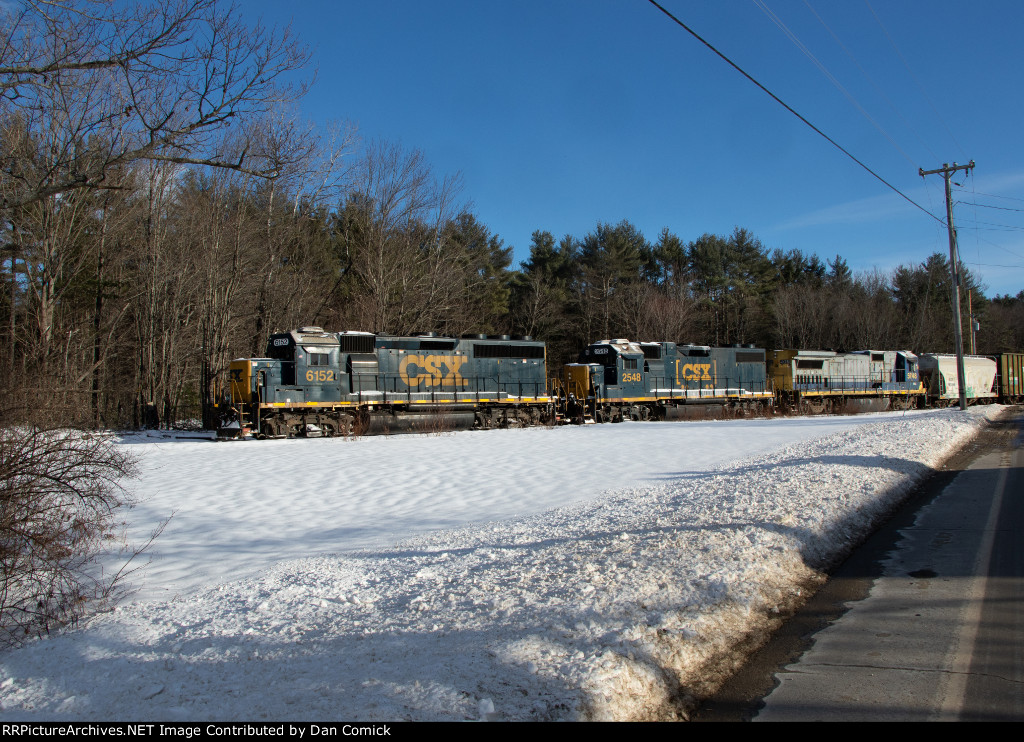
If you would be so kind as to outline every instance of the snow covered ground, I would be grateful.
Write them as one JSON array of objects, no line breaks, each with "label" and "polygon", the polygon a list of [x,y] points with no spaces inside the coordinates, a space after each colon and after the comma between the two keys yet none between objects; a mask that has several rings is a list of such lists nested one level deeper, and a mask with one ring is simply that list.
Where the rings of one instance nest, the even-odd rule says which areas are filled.
[{"label": "snow covered ground", "polygon": [[142,502],[131,515],[137,541],[173,512],[132,601],[78,628],[0,655],[0,719],[11,720],[269,720],[670,719],[684,699],[703,692],[735,664],[745,636],[771,627],[775,616],[821,578],[818,569],[849,546],[919,477],[974,434],[994,408],[976,410],[768,420],[632,424],[367,438],[248,442],[168,442],[132,436],[122,442],[139,455],[143,474],[132,487]]}]

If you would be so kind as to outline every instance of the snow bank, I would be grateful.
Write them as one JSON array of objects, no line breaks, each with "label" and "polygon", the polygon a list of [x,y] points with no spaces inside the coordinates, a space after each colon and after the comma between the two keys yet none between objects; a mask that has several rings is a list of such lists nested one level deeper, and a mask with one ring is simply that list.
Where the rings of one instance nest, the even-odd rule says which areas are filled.
[{"label": "snow bank", "polygon": [[133,488],[143,504],[132,513],[135,542],[144,542],[151,531],[173,512],[173,517],[152,550],[153,562],[136,598],[166,600],[202,587],[248,576],[283,560],[369,548],[381,548],[429,531],[534,514],[617,490],[671,479],[684,469],[691,474],[792,443],[871,423],[876,417],[862,416],[691,423],[680,422],[460,432],[442,435],[229,442],[156,442],[140,435],[128,438],[125,445],[141,455],[142,476]]},{"label": "snow bank", "polygon": [[[679,424],[692,445],[674,450],[671,466],[638,466],[647,473],[632,485],[600,497],[521,517],[420,535],[393,546],[280,562],[233,582],[193,587],[169,602],[134,602],[79,629],[7,653],[0,664],[0,701],[3,720],[261,720],[642,719],[671,718],[732,666],[747,637],[762,630],[820,576],[818,569],[849,546],[919,478],[975,433],[992,408],[965,415],[953,411],[847,418],[842,429],[777,447],[770,442],[793,421],[760,421],[727,428],[734,439],[757,439],[762,455],[702,468],[685,465],[690,451],[699,449],[716,424]],[[670,425],[622,425],[564,431],[574,436],[608,430],[608,443],[587,442],[607,483],[619,450],[641,435],[648,450],[629,454],[657,457],[652,440],[679,434]],[[439,439],[389,439],[398,460],[408,462],[407,450]],[[490,489],[509,489],[528,502],[527,484],[505,473]],[[522,453],[515,431],[498,431],[489,441]],[[557,440],[558,431],[536,431],[520,440]],[[317,450],[306,440],[288,448],[294,452]],[[315,466],[303,485],[318,482]]]}]

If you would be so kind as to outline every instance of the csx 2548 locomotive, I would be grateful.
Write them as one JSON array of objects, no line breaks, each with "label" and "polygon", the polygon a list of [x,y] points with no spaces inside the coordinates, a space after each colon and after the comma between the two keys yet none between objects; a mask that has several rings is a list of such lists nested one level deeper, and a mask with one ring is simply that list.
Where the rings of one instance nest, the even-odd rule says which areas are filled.
[{"label": "csx 2548 locomotive", "polygon": [[567,365],[555,393],[567,417],[575,422],[662,419],[676,419],[698,415],[717,416],[729,409],[758,412],[770,404],[773,396],[766,379],[765,350],[751,346],[717,347],[678,344],[670,342],[633,342],[623,339],[597,341],[584,349],[576,364]]},{"label": "csx 2548 locomotive", "polygon": [[423,431],[533,424],[548,420],[552,407],[547,393],[545,344],[526,338],[477,335],[460,339],[427,335],[400,337],[357,332],[329,333],[316,326],[270,336],[265,358],[235,360],[230,367],[230,397],[241,436],[251,432],[263,438],[315,434],[328,436],[356,432],[418,430]]}]

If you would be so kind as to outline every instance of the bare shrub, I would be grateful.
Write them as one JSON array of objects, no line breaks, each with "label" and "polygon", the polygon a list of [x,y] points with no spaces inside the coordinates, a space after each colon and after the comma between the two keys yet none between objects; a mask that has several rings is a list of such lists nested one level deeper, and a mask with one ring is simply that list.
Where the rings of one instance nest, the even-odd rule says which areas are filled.
[{"label": "bare shrub", "polygon": [[134,460],[108,441],[72,430],[53,431],[34,427],[0,428],[0,636],[0,644],[15,643],[79,619],[90,602],[109,598],[123,573],[103,577],[96,559],[115,546],[120,528],[119,513],[131,505],[131,497],[119,481],[136,473]]}]

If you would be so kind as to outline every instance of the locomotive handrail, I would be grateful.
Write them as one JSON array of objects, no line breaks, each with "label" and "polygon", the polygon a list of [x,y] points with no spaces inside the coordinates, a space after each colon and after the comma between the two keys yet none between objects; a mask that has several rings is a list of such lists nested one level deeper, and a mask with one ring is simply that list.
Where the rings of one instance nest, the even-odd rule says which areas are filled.
[{"label": "locomotive handrail", "polygon": [[[472,394],[474,402],[489,401],[494,397],[504,394],[510,398],[509,386],[515,388],[518,393],[514,398],[522,399],[524,390],[532,390],[534,398],[545,396],[546,390],[546,382],[525,382],[521,380],[511,380],[503,382],[496,376],[474,376],[461,378],[464,383],[461,388],[453,386],[448,390],[440,391],[434,387],[429,388],[410,387],[399,374],[367,374],[365,375],[353,375],[353,387],[351,393],[355,394],[359,403],[371,401],[369,395],[373,395],[373,401],[378,401],[382,404],[403,402],[409,404],[422,399],[412,396],[430,394],[429,402],[460,401],[458,395]],[[437,397],[443,395],[452,395],[452,399]],[[365,388],[372,383],[373,388]],[[400,384],[406,389],[399,389]]]},{"label": "locomotive handrail", "polygon": [[[793,388],[797,391],[834,391],[865,392],[872,391],[882,394],[892,392],[903,391],[913,382],[890,380],[879,380],[870,375],[848,375],[796,374],[793,378]],[[919,381],[913,388],[921,386]]]},{"label": "locomotive handrail", "polygon": [[678,381],[670,377],[660,377],[651,377],[651,388],[655,391],[654,396],[658,398],[665,398],[665,394],[661,390],[667,391],[667,399],[684,399],[693,397],[692,392],[696,392],[697,398],[716,398],[733,395],[763,393],[767,392],[768,381],[753,380],[745,381],[728,376],[716,376],[709,379]]}]

